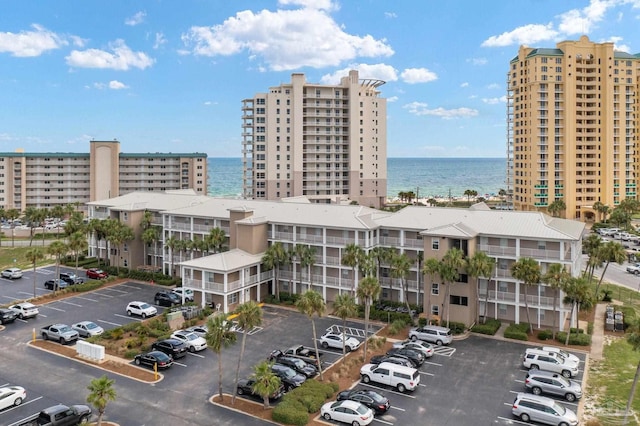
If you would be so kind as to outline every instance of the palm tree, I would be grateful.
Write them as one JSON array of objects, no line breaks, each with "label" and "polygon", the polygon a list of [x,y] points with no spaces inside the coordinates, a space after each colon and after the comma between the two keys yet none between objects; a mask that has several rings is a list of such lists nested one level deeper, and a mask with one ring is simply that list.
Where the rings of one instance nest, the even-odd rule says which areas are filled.
[{"label": "palm tree", "polygon": [[226,240],[226,235],[224,230],[218,227],[211,229],[209,233],[206,237],[206,240],[209,246],[214,249],[214,254],[222,252],[222,248]]},{"label": "palm tree", "polygon": [[471,205],[470,197],[476,197],[478,194],[479,193],[475,190],[470,189],[466,189],[463,194],[468,197],[468,204]]},{"label": "palm tree", "polygon": [[565,284],[571,277],[570,273],[566,271],[563,265],[558,263],[553,263],[548,268],[546,273],[542,277],[542,281],[548,284],[554,291],[553,302],[553,316],[552,337],[555,341],[556,329],[556,318],[558,314],[556,311],[557,300],[559,291],[567,285]]},{"label": "palm tree", "polygon": [[115,390],[113,387],[115,380],[109,378],[104,374],[102,377],[91,380],[90,384],[87,388],[90,392],[87,398],[87,402],[93,405],[98,411],[97,426],[101,426],[106,407],[109,401],[115,401],[117,395]]},{"label": "palm tree", "polygon": [[412,262],[406,253],[396,253],[391,257],[390,268],[390,274],[392,278],[399,279],[403,295],[403,298],[409,313],[411,312],[411,309],[408,298],[408,284],[406,279],[409,273],[411,266]]},{"label": "palm tree", "polygon": [[341,293],[335,298],[333,306],[334,308],[334,315],[342,319],[343,321],[343,354],[342,363],[344,364],[345,360],[346,350],[345,339],[346,341],[346,336],[345,332],[346,328],[346,321],[348,317],[356,317],[358,313],[358,306],[355,301],[355,298],[351,294],[345,293]]},{"label": "palm tree", "polygon": [[341,264],[352,268],[353,272],[353,278],[352,285],[351,294],[355,296],[356,283],[357,279],[356,268],[361,261],[364,255],[364,250],[358,245],[354,243],[349,243],[345,248],[341,260]]},{"label": "palm tree", "polygon": [[[50,212],[52,217],[56,218],[57,219],[62,220],[65,214],[65,210],[63,206],[61,205],[55,205],[51,210]],[[59,232],[60,228],[58,225],[56,228],[56,234],[59,239]]]},{"label": "palm tree", "polygon": [[[6,210],[5,214],[7,219],[13,221],[19,217],[20,217],[20,213],[17,209],[13,208],[13,209]],[[12,229],[12,247],[16,246],[15,245],[15,240],[14,236],[15,233]]]},{"label": "palm tree", "polygon": [[36,275],[37,277],[36,270],[37,262],[44,258],[44,253],[42,249],[38,247],[34,247],[30,249],[25,253],[25,257],[33,266],[33,297],[36,298]]},{"label": "palm tree", "polygon": [[[244,356],[246,339],[247,333],[255,327],[260,325],[262,322],[262,309],[256,301],[252,301],[252,300],[239,305],[236,311],[236,315],[237,326],[243,330],[241,349],[235,376],[235,389],[237,389],[238,384],[240,367]],[[232,400],[232,406],[235,402],[236,394],[234,393]]]},{"label": "palm tree", "polygon": [[[565,295],[564,303],[571,303],[572,306],[570,315],[569,328],[565,341],[565,345],[569,344],[570,331],[571,327],[571,319],[574,315],[574,312],[579,308],[581,304],[589,304],[590,294],[589,283],[583,278],[572,277],[565,281],[563,290],[566,296]],[[577,314],[576,317],[576,328],[578,326]]]},{"label": "palm tree", "polygon": [[88,246],[88,243],[86,238],[82,231],[78,231],[70,235],[68,245],[69,249],[74,253],[75,259],[75,273],[77,276],[78,270],[78,266],[79,258],[80,254],[87,250]]},{"label": "palm tree", "polygon": [[421,278],[422,264],[424,260],[424,252],[418,251],[416,257],[417,267],[416,271],[417,291],[416,301],[417,305],[421,305],[423,301],[421,298],[421,288],[422,290]]},{"label": "palm tree", "polygon": [[169,249],[169,253],[171,261],[170,266],[170,275],[174,277],[174,256],[175,258],[174,251],[175,249],[178,244],[178,240],[176,237],[172,235],[172,236],[168,238],[165,242],[165,248]]},{"label": "palm tree", "polygon": [[597,213],[596,221],[601,221],[601,210],[604,205],[601,201],[596,201],[592,206],[593,210]]},{"label": "palm tree", "polygon": [[[627,335],[627,341],[632,347],[633,351],[640,352],[640,319],[635,319],[635,321],[631,324],[630,331]],[[623,422],[626,426],[628,416],[634,396],[638,381],[640,377],[640,361],[639,359],[634,377],[625,409],[625,413]]]},{"label": "palm tree", "polygon": [[269,408],[269,396],[276,392],[281,387],[281,380],[272,370],[272,363],[268,361],[264,360],[253,367],[253,373],[251,376],[255,381],[252,387],[252,391],[262,397],[265,411]]},{"label": "palm tree", "polygon": [[620,244],[614,241],[607,241],[598,251],[598,256],[602,262],[606,262],[605,266],[595,290],[594,296],[597,300],[600,286],[602,282],[610,262],[615,262],[622,265],[627,258],[626,249]]},{"label": "palm tree", "polygon": [[222,349],[227,347],[236,342],[237,336],[235,332],[231,330],[232,323],[225,318],[227,318],[226,314],[219,314],[208,318],[207,325],[207,331],[205,338],[207,342],[207,346],[217,355],[218,361],[219,376],[218,389],[220,400],[221,402],[223,399],[222,380],[222,357],[221,355]]},{"label": "palm tree", "polygon": [[501,201],[501,205],[504,205],[505,203],[505,198],[507,194],[507,191],[505,190],[506,189],[500,188],[498,192],[498,196],[499,196]]},{"label": "palm tree", "polygon": [[561,199],[557,199],[551,203],[547,208],[547,211],[552,214],[553,217],[558,217],[560,212],[566,210],[566,206],[565,202]]},{"label": "palm tree", "polygon": [[30,206],[25,209],[24,215],[30,229],[30,241],[29,246],[33,246],[32,245],[34,234],[34,228],[38,226],[36,222],[38,214],[38,209],[32,206]]},{"label": "palm tree", "polygon": [[326,308],[325,302],[319,292],[311,290],[306,290],[296,302],[297,309],[302,313],[308,316],[311,321],[312,325],[313,339],[316,358],[318,361],[318,367],[321,381],[323,379],[323,373],[318,350],[316,328],[313,316],[316,315],[321,318],[324,313]]},{"label": "palm tree", "polygon": [[524,284],[524,295],[527,318],[528,323],[529,321],[530,332],[533,333],[533,326],[531,322],[530,317],[527,293],[527,289],[529,286],[538,285],[541,279],[541,269],[539,263],[533,259],[525,257],[519,259],[511,265],[511,275],[516,279],[520,281]]},{"label": "palm tree", "polygon": [[[117,274],[119,274],[119,270],[120,264],[119,257],[121,250],[121,245],[125,243],[134,239],[134,234],[132,228],[120,222],[114,222],[114,226],[110,230],[107,236],[107,240],[117,249],[116,260],[116,264]],[[126,263],[129,268],[131,267],[130,262]]]},{"label": "palm tree", "polygon": [[629,212],[623,208],[618,206],[610,213],[609,221],[615,223],[619,228],[629,229],[632,217],[632,213]]},{"label": "palm tree", "polygon": [[[311,270],[315,263],[315,248],[308,246],[296,246],[301,247],[298,255],[301,269],[303,268],[307,268],[307,276],[309,283],[309,289],[311,289],[311,281],[312,283],[311,274]],[[302,281],[299,286],[302,293]],[[302,280],[302,271],[301,273],[301,282]]]},{"label": "palm tree", "polygon": [[372,276],[366,276],[359,284],[357,290],[357,297],[364,303],[365,309],[365,336],[363,348],[363,361],[366,362],[367,352],[367,346],[369,334],[369,323],[370,309],[372,302],[378,298],[381,291],[381,287],[377,279]]},{"label": "palm tree", "polygon": [[288,255],[281,242],[275,242],[269,246],[269,247],[263,255],[262,260],[266,269],[274,271],[274,293],[278,301],[280,300],[279,283],[279,273],[280,266],[286,263]]},{"label": "palm tree", "polygon": [[603,242],[599,235],[595,234],[589,234],[586,239],[583,240],[583,248],[589,257],[586,267],[583,273],[583,277],[588,277],[590,282],[591,282],[596,267],[602,263],[599,259],[599,251],[603,244]]},{"label": "palm tree", "polygon": [[[59,280],[60,274],[59,275],[61,257],[67,254],[70,248],[63,242],[59,240],[55,240],[49,245],[47,249],[47,253],[55,257],[56,261],[55,272],[55,278]],[[54,286],[54,295],[57,289],[56,286]]]},{"label": "palm tree", "polygon": [[[425,260],[423,268],[422,273],[430,276],[432,281],[436,274],[439,274],[440,268],[440,262],[435,258],[430,258]],[[427,324],[431,324],[431,297],[432,291],[431,284],[427,287],[425,282],[425,290],[427,293],[427,299],[425,308],[427,313]]]},{"label": "palm tree", "polygon": [[389,262],[394,253],[394,250],[388,247],[377,246],[369,251],[368,255],[374,260],[375,264],[375,273],[376,278],[380,279],[380,273],[381,267],[383,263]]},{"label": "palm tree", "polygon": [[[147,252],[146,250],[147,246],[153,243],[158,240],[159,235],[157,227],[150,227],[145,230],[141,233],[141,238],[144,244],[143,247],[143,255],[144,257],[143,264],[146,265],[147,259]],[[155,261],[157,257],[154,249],[153,259],[154,258],[154,267],[155,265]]]},{"label": "palm tree", "polygon": [[459,274],[459,269],[464,267],[466,263],[463,251],[457,248],[450,248],[442,258],[439,273],[443,283],[446,287],[445,304],[447,327],[449,326],[450,302],[450,288],[453,283],[458,280]]},{"label": "palm tree", "polygon": [[480,300],[480,283],[479,278],[483,278],[487,280],[487,285],[483,316],[483,323],[487,322],[486,321],[488,310],[489,285],[496,263],[495,259],[489,256],[484,252],[476,251],[473,256],[467,259],[466,264],[466,269],[468,276],[478,279],[477,286],[477,297],[476,322],[479,322],[479,318],[480,314],[479,310]]}]

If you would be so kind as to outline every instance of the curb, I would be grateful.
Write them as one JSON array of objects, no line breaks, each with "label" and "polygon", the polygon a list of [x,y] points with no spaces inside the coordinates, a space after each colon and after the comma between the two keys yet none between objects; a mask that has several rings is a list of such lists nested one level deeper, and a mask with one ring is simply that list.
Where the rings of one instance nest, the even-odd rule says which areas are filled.
[{"label": "curb", "polygon": [[[213,400],[219,395],[215,394],[208,398],[210,404],[238,413],[242,414],[246,416],[261,420],[271,424],[280,426],[281,424],[273,421],[256,416],[254,416],[236,408],[221,404]],[[262,407],[264,405],[247,399],[242,399],[249,403],[257,405]],[[233,395],[223,392],[223,396],[227,396],[232,399]]]}]

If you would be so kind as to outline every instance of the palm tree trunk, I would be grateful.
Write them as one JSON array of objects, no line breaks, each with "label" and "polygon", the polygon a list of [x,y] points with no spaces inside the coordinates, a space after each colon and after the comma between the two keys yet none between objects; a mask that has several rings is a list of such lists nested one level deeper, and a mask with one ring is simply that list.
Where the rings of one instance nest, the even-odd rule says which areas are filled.
[{"label": "palm tree trunk", "polygon": [[533,334],[533,326],[530,319],[530,315],[528,302],[527,295],[527,287],[528,287],[525,283],[524,288],[524,295],[527,318],[527,320],[529,324],[530,333]]},{"label": "palm tree trunk", "polygon": [[450,313],[450,305],[449,301],[450,297],[450,288],[451,284],[449,284],[447,285],[445,302],[446,306],[446,313],[447,327],[449,327]]},{"label": "palm tree trunk", "polygon": [[280,300],[279,284],[278,275],[278,265],[276,265],[274,269],[274,281],[276,297],[279,302]]},{"label": "palm tree trunk", "polygon": [[576,302],[573,302],[569,320],[569,330],[567,330],[565,342],[565,346],[567,346],[569,343],[570,331],[571,325],[571,321],[574,311],[575,305],[576,307]]},{"label": "palm tree trunk", "polygon": [[367,299],[365,302],[365,336],[363,348],[363,362],[366,362],[367,351],[368,335],[368,325],[369,321],[370,309],[369,301]]},{"label": "palm tree trunk", "polygon": [[314,347],[316,355],[317,362],[320,378],[320,380],[323,380],[322,362],[320,358],[318,349],[317,340],[315,321],[311,317],[313,335]]},{"label": "palm tree trunk", "polygon": [[595,296],[597,302],[598,299],[599,289],[605,275],[605,274],[610,262],[608,260],[607,263],[606,262],[605,267],[600,277],[600,279],[596,287],[595,292]]},{"label": "palm tree trunk", "polygon": [[346,316],[343,321],[342,340],[343,345],[342,352],[342,356],[343,356],[342,360],[342,364],[344,365],[346,356],[346,348],[345,344],[346,340],[346,333],[345,335],[346,327]]},{"label": "palm tree trunk", "polygon": [[556,313],[557,295],[557,291],[558,293],[559,289],[556,289],[556,293],[554,293],[553,304],[553,309],[552,307],[553,313],[553,317],[552,336],[552,340],[555,340],[556,332],[556,317],[559,313],[560,312]]},{"label": "palm tree trunk", "polygon": [[627,420],[630,409],[634,396],[638,380],[640,377],[640,361],[637,366],[636,371],[630,392],[626,407],[625,412],[623,423],[623,425],[627,425]]},{"label": "palm tree trunk", "polygon": [[[425,288],[425,293],[426,291],[427,293],[427,299],[425,309],[426,309],[427,317],[427,325],[430,325],[431,321],[431,313],[432,315],[431,308],[431,288]],[[425,287],[426,287],[426,281],[425,283]]]},{"label": "palm tree trunk", "polygon": [[[239,372],[242,361],[244,355],[246,339],[247,331],[246,327],[243,332],[243,336],[242,340],[240,356],[239,355],[238,363],[235,376],[235,384],[234,389],[237,389],[239,378]],[[234,392],[232,398],[231,404],[234,405],[236,397],[236,392]],[[314,338],[315,340],[315,335]]]},{"label": "palm tree trunk", "polygon": [[[223,400],[223,394],[222,379],[223,381],[222,374],[222,367],[221,352],[220,350],[217,354],[218,360],[219,374],[218,390],[221,403]],[[235,393],[234,391],[234,395],[235,397]]]},{"label": "palm tree trunk", "polygon": [[354,297],[355,297],[355,291],[356,273],[356,269],[354,266],[353,271],[353,279],[351,289],[351,296]]}]

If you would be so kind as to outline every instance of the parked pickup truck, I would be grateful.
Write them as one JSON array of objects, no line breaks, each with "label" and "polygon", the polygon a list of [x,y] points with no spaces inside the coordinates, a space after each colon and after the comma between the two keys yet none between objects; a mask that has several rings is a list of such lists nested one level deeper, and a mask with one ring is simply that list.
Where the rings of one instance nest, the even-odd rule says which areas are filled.
[{"label": "parked pickup truck", "polygon": [[19,424],[19,426],[75,426],[81,424],[88,424],[92,415],[91,409],[85,405],[76,405],[68,406],[60,404],[44,409],[39,413]]},{"label": "parked pickup truck", "polygon": [[633,274],[637,275],[640,274],[640,263],[634,263],[636,264],[629,265],[626,269],[627,272]]},{"label": "parked pickup truck", "polygon": [[[312,365],[318,366],[319,361],[316,357],[314,348],[306,347],[302,345],[297,345],[289,348],[283,351],[277,350],[273,350],[268,360],[277,360],[278,357],[283,356],[290,356],[294,357],[299,358]],[[318,356],[322,359],[323,353],[319,351]]]},{"label": "parked pickup truck", "polygon": [[66,324],[53,324],[41,328],[41,335],[43,340],[52,340],[60,342],[61,344],[65,344],[77,341],[79,337],[79,333]]}]

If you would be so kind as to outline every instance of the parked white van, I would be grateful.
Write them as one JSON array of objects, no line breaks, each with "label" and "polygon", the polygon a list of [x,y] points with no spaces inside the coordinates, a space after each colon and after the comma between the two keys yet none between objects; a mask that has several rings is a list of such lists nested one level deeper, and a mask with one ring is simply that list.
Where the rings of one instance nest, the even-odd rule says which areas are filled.
[{"label": "parked white van", "polygon": [[434,343],[438,345],[448,345],[452,342],[453,338],[450,328],[432,325],[424,325],[426,326],[411,329],[408,336],[412,341],[417,339],[431,343]]},{"label": "parked white van", "polygon": [[383,362],[380,364],[366,364],[360,369],[361,378],[364,383],[375,382],[394,387],[400,392],[404,392],[407,390],[413,391],[420,384],[420,375],[417,369],[391,363]]}]

